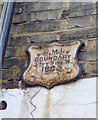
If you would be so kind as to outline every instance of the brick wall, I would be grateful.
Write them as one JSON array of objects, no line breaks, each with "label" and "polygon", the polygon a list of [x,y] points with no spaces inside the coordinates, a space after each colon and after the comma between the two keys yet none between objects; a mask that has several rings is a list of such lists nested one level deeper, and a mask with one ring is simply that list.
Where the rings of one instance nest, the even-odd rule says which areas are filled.
[{"label": "brick wall", "polygon": [[84,43],[84,45],[80,50],[79,54],[78,55],[79,64],[80,64],[83,75],[79,77],[90,77],[98,75],[98,71],[96,67],[98,63],[98,50],[97,45],[98,47],[98,43],[97,36],[98,38],[97,27],[97,7],[98,9],[97,3],[87,3],[80,2],[82,3],[76,3],[50,2],[35,2],[29,3],[23,2],[25,3],[17,3],[15,9],[13,20],[9,37],[9,39],[3,66],[2,73],[2,86],[5,88],[14,88],[19,86],[19,81],[22,81],[22,76],[29,64],[29,56],[26,51],[29,46],[36,43],[40,44],[40,42],[50,42],[54,40],[64,41],[79,40]]}]

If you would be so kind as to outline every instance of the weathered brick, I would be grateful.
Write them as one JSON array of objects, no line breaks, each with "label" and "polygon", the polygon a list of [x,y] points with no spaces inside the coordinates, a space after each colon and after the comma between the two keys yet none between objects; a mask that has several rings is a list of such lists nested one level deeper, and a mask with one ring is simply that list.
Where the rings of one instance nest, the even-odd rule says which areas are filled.
[{"label": "weathered brick", "polygon": [[98,1],[96,1],[96,12],[98,15]]},{"label": "weathered brick", "polygon": [[78,0],[80,1],[73,2],[69,2],[69,6],[67,7],[68,9],[70,5],[70,8],[80,7],[80,6],[93,4],[93,1],[89,2],[91,1],[85,1],[85,2],[82,0]]},{"label": "weathered brick", "polygon": [[98,75],[98,61],[96,61],[96,72]]},{"label": "weathered brick", "polygon": [[[96,17],[96,26],[98,26],[98,15]],[[98,14],[98,12],[96,13]]]},{"label": "weathered brick", "polygon": [[86,73],[92,74],[93,73],[98,73],[97,69],[96,71],[97,66],[96,68],[96,62],[89,62],[85,64],[85,69]]},{"label": "weathered brick", "polygon": [[23,28],[24,32],[41,32],[48,31],[61,30],[67,29],[67,22],[65,21],[49,20],[45,21],[37,22],[31,22],[23,24]]},{"label": "weathered brick", "polygon": [[97,49],[97,39],[95,38],[91,38],[87,39],[80,39],[80,41],[84,44],[81,48],[80,51],[96,51]]},{"label": "weathered brick", "polygon": [[8,42],[8,46],[13,46],[22,45],[26,45],[30,43],[30,41],[28,37],[24,36],[19,36],[15,38],[10,38]]},{"label": "weathered brick", "polygon": [[70,9],[72,8],[67,9],[69,10],[64,10],[62,16],[62,18],[73,17],[84,16],[96,14],[96,4],[92,4],[90,5],[86,5],[79,7],[81,6]]},{"label": "weathered brick", "polygon": [[35,21],[42,20],[55,19],[60,19],[61,17],[61,15],[62,11],[56,10],[52,10],[50,11],[46,11],[36,12],[32,12],[30,15],[30,21]]},{"label": "weathered brick", "polygon": [[23,13],[24,14],[17,14],[13,16],[13,18],[12,23],[15,24],[23,23],[27,21],[27,14]]},{"label": "weathered brick", "polygon": [[31,42],[49,42],[55,40],[59,40],[59,36],[57,34],[53,33],[46,33],[48,34],[43,34],[33,35],[31,38]]},{"label": "weathered brick", "polygon": [[95,39],[91,39],[87,40],[87,51],[97,50],[96,49],[96,39],[94,40]]},{"label": "weathered brick", "polygon": [[6,49],[5,57],[12,57],[16,56],[16,50],[17,52],[16,48],[12,47]]},{"label": "weathered brick", "polygon": [[12,72],[13,70],[13,80],[17,80],[18,73],[19,75],[21,72],[21,68],[18,66],[13,66],[14,67],[11,67]]},{"label": "weathered brick", "polygon": [[[20,34],[23,35],[23,36],[18,37],[12,38],[8,41],[8,46],[6,53],[6,57],[8,57],[4,59],[4,63],[2,73],[3,71],[3,87],[12,88],[18,87],[18,80],[22,80],[23,74],[29,64],[29,56],[26,55],[25,51],[28,46],[33,44],[29,42],[38,42],[44,44],[44,42],[49,42],[55,40],[79,40],[86,44],[85,45],[81,50],[78,55],[78,60],[81,67],[81,71],[85,74],[86,73],[90,75],[93,73],[96,73],[98,67],[96,67],[98,63],[94,61],[98,60],[98,54],[95,50],[97,46],[98,42],[95,38],[98,37],[98,29],[97,29],[91,26],[95,26],[98,22],[97,23],[98,16],[96,17],[95,15],[91,16],[89,15],[93,14],[97,14],[95,12],[95,5],[86,5],[90,3],[82,3],[84,2],[78,3],[79,2],[74,3],[70,2],[71,3],[63,3],[49,2],[51,3],[45,2],[44,3],[38,2],[33,2],[29,3],[25,2],[27,3],[18,3],[15,9],[15,17],[13,18],[13,22],[12,27],[10,33],[14,35],[16,34],[19,36]],[[62,18],[65,18],[60,20],[63,9],[64,10]],[[40,32],[36,34],[29,33],[30,32]],[[32,37],[28,39],[27,35],[31,36]],[[54,31],[50,33],[49,34],[50,31]],[[25,32],[26,37],[25,35],[24,37],[24,33]],[[28,16],[25,15],[28,14]],[[37,43],[32,43],[35,44]]]},{"label": "weathered brick", "polygon": [[26,62],[26,58],[22,58],[20,59],[16,57],[13,57],[9,58],[5,58],[4,61],[3,68],[10,68],[14,66],[19,66],[21,68],[25,67]]},{"label": "weathered brick", "polygon": [[84,29],[80,29],[72,30],[64,32],[61,33],[60,36],[61,34],[60,40],[68,40],[81,39],[93,38],[98,37],[98,33],[97,30],[98,28],[86,28]]},{"label": "weathered brick", "polygon": [[96,26],[96,16],[84,16],[82,17],[69,18],[67,19],[68,21],[68,28],[73,29],[74,28],[78,28],[87,27]]},{"label": "weathered brick", "polygon": [[26,46],[22,45],[20,46],[19,46],[7,48],[5,56],[5,58],[16,57],[26,57],[26,53],[28,46],[27,44],[27,46],[25,45]]},{"label": "weathered brick", "polygon": [[26,9],[27,3],[24,3],[20,4],[16,4],[15,11],[14,9],[14,14],[16,14],[25,13],[26,11]]},{"label": "weathered brick", "polygon": [[11,35],[11,37],[9,37],[7,45],[7,47],[10,46],[14,46],[14,42],[15,38],[14,39]]},{"label": "weathered brick", "polygon": [[18,87],[18,82],[12,81],[5,81],[7,82],[2,82],[2,88],[4,88],[9,89],[7,88],[11,89],[10,88],[12,89]]},{"label": "weathered brick", "polygon": [[26,52],[28,45],[26,46],[17,46],[16,49],[17,49],[16,56],[19,57],[25,57],[26,56]]},{"label": "weathered brick", "polygon": [[8,80],[6,81],[15,81],[18,80],[16,81],[22,80],[22,76],[24,72],[24,68],[23,70],[19,67],[21,66],[14,66],[12,67],[10,68],[12,69],[3,69],[2,72],[2,80],[4,81]]},{"label": "weathered brick", "polygon": [[61,9],[64,5],[66,3],[62,2],[29,2],[27,5],[27,12],[34,11],[41,11],[50,10]]},{"label": "weathered brick", "polygon": [[18,25],[16,24],[11,24],[10,34],[13,34],[14,35],[18,33]]},{"label": "weathered brick", "polygon": [[96,39],[96,50],[98,50],[98,39]]},{"label": "weathered brick", "polygon": [[2,79],[6,79],[10,80],[13,79],[13,71],[9,69],[3,69],[2,72]]},{"label": "weathered brick", "polygon": [[98,53],[95,52],[97,51],[93,52],[80,52],[78,55],[78,60],[81,61],[94,61],[98,60],[98,56],[97,58]]}]

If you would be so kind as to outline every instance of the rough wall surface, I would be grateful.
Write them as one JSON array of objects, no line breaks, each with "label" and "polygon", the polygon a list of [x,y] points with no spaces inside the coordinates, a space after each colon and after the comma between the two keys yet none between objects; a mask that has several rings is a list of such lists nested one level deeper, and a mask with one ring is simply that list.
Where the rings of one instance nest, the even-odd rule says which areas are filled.
[{"label": "rough wall surface", "polygon": [[0,113],[0,117],[3,118],[33,118],[31,119],[38,118],[96,118],[96,86],[96,78],[87,78],[85,79],[80,79],[79,81],[70,84],[57,86],[50,90],[47,89],[42,87],[27,88],[23,90],[21,89],[15,89],[3,90],[3,100],[6,100],[8,105],[7,109],[1,112]]},{"label": "rough wall surface", "polygon": [[[3,75],[2,84],[4,88],[12,88],[5,91],[3,88],[3,99],[6,100],[8,105],[6,110],[1,113],[0,111],[0,117],[7,118],[42,118],[40,117],[49,118],[96,118],[96,81],[97,77],[93,77],[98,75],[98,71],[96,67],[98,62],[98,43],[97,36],[98,38],[97,27],[97,4],[93,3],[84,2],[71,3],[73,2],[62,3],[52,2],[37,2],[29,3],[26,2],[22,3],[17,3],[15,9],[13,21],[11,29],[7,48],[3,67],[2,71]],[[41,43],[55,41],[66,41],[79,40],[84,43],[79,52],[78,57],[79,63],[81,67],[82,72],[82,76],[80,76],[79,80],[73,83],[57,86],[49,90],[45,88],[41,87],[34,87],[30,88],[22,83],[21,85],[22,77],[23,73],[27,68],[29,64],[29,56],[26,51],[28,47],[35,43],[39,44]],[[20,89],[12,89],[16,87],[20,88]],[[21,89],[21,88],[25,88],[26,89]]]},{"label": "rough wall surface", "polygon": [[31,45],[37,42],[37,43],[44,42],[50,42],[55,40],[60,41],[64,41],[79,40],[84,43],[84,47],[82,47],[78,55],[79,63],[82,69],[83,75],[82,77],[91,76],[93,76],[97,74],[96,66],[98,62],[97,52],[96,54],[98,40],[97,39],[98,36],[97,31],[97,17],[96,12],[97,8],[97,4],[93,3],[80,3],[52,2],[36,2],[28,3],[24,2],[26,3],[17,3],[15,9],[9,40],[7,48],[3,67],[2,71],[3,75],[3,84],[2,82],[3,87],[7,88],[18,87],[18,81],[22,80],[22,75],[23,73],[26,69],[29,63],[28,60],[28,55],[26,52],[27,48]]},{"label": "rough wall surface", "polygon": [[18,83],[23,79],[22,76],[29,64],[29,58],[27,53],[26,52],[28,47],[33,44],[37,43],[40,44],[40,42],[50,42],[55,40],[60,41],[64,41],[79,40],[84,43],[84,45],[80,50],[78,57],[79,63],[81,67],[83,74],[80,78],[87,77],[95,76],[98,75],[98,70],[96,70],[96,66],[98,62],[98,54],[97,49],[98,51],[97,44],[98,43],[97,36],[98,38],[97,29],[97,11],[96,13],[97,7],[97,3],[79,2],[74,3],[70,2],[30,2],[32,3],[26,2],[22,2],[24,3],[17,3],[15,9],[12,25],[11,29],[7,48],[3,67],[2,72],[3,73],[2,78],[3,78],[2,82],[2,86],[5,88],[14,88],[19,86]]}]

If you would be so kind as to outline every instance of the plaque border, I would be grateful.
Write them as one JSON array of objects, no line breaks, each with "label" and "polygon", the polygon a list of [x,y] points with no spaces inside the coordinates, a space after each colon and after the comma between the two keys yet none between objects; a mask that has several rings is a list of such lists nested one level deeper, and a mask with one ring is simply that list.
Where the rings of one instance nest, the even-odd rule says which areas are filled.
[{"label": "plaque border", "polygon": [[[29,65],[25,71],[23,75],[23,81],[26,85],[27,83],[27,86],[32,87],[40,86],[44,87],[48,89],[51,89],[56,86],[66,84],[77,81],[80,77],[78,77],[82,75],[81,67],[79,63],[78,62],[78,54],[80,49],[83,45],[83,44],[80,40],[76,40],[72,41],[73,40],[69,41],[56,41],[41,43],[42,44],[36,43],[29,46],[26,52],[29,53],[29,59],[30,57],[29,64]],[[77,48],[76,54],[75,55],[75,59],[77,64],[79,68],[78,74],[72,78],[67,80],[62,80],[58,82],[57,82],[54,84],[50,86],[49,86],[41,82],[33,82],[35,83],[28,81],[24,80],[24,77],[30,66],[31,57],[29,49],[34,48],[38,48],[38,50],[40,46],[40,48],[44,47],[48,46],[48,47],[55,44],[59,45],[63,45],[64,43],[64,45],[75,44],[77,42],[79,42],[80,43],[78,47]]]}]

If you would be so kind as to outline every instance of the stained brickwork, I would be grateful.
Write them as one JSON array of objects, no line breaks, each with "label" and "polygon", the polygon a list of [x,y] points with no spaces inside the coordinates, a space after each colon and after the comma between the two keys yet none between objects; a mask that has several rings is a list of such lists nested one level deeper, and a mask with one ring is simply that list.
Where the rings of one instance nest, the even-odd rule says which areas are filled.
[{"label": "stained brickwork", "polygon": [[36,43],[39,44],[42,42],[50,42],[55,40],[58,41],[64,41],[79,40],[84,44],[80,50],[79,54],[78,55],[79,64],[80,64],[83,75],[79,77],[89,77],[98,75],[98,72],[96,67],[98,63],[98,46],[97,20],[98,16],[97,15],[97,9],[98,5],[94,3],[72,3],[52,2],[35,2],[29,3],[24,2],[26,3],[17,3],[15,9],[10,35],[7,48],[2,71],[3,75],[2,74],[2,79],[3,87],[7,88],[11,88],[18,87],[18,82],[23,80],[22,76],[29,64],[29,56],[27,52],[27,48],[31,45]]}]

